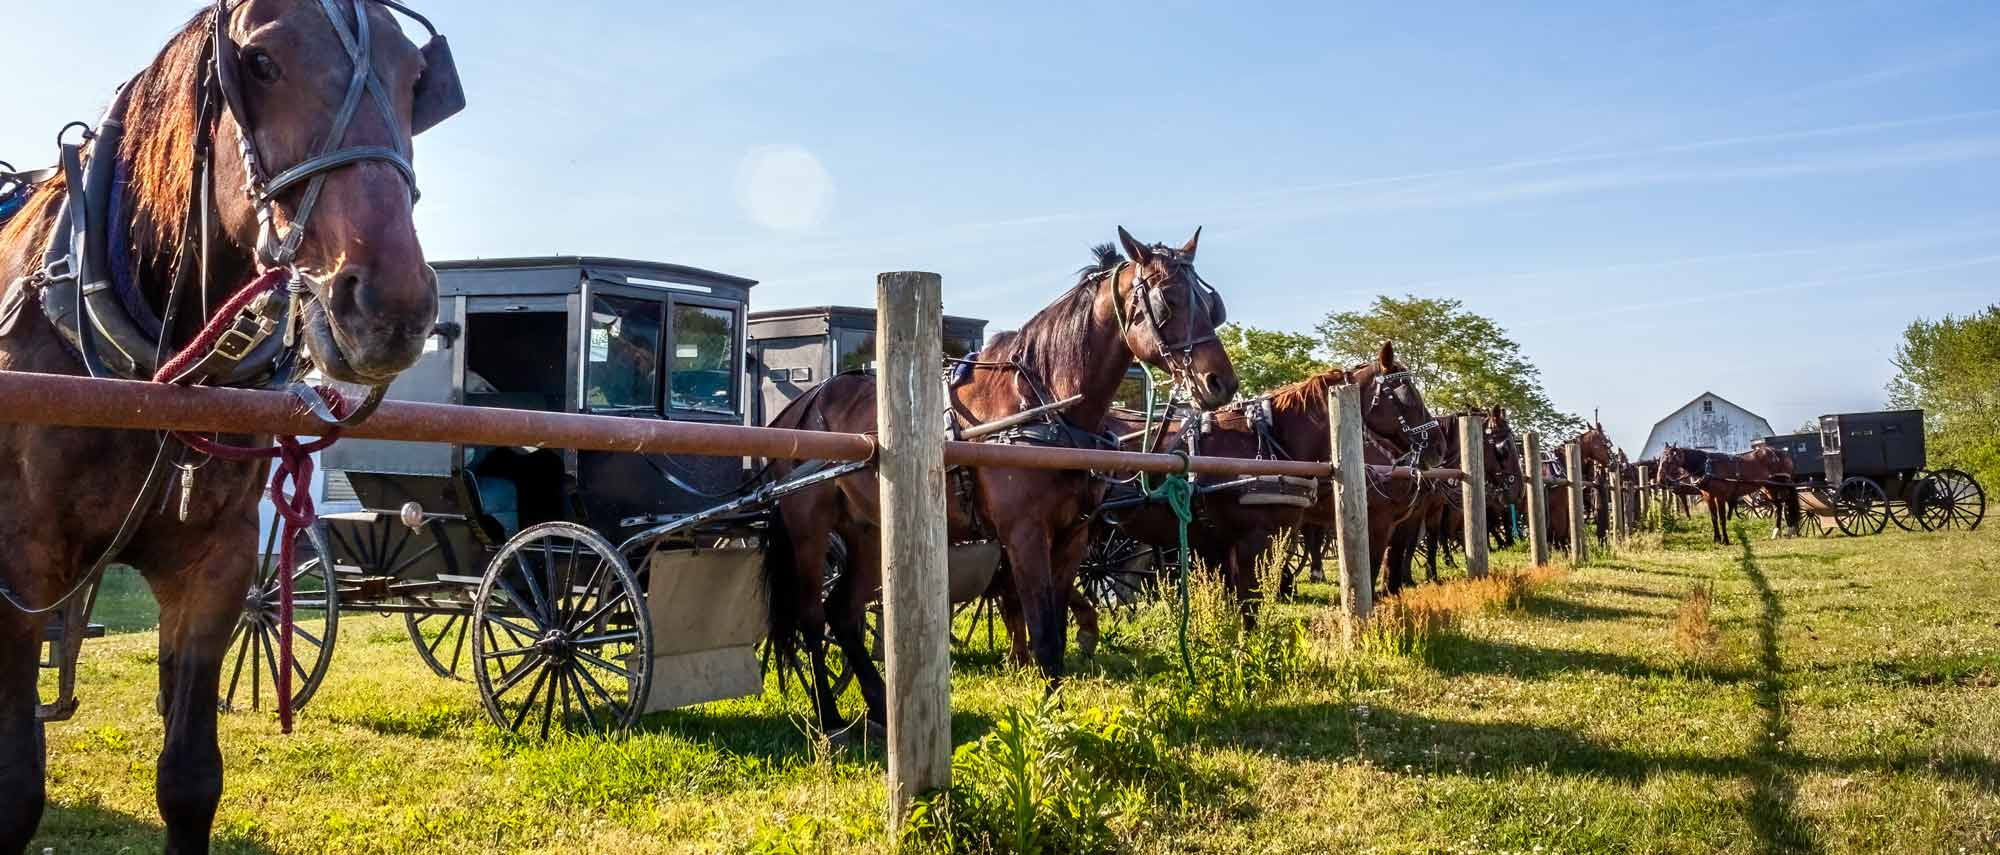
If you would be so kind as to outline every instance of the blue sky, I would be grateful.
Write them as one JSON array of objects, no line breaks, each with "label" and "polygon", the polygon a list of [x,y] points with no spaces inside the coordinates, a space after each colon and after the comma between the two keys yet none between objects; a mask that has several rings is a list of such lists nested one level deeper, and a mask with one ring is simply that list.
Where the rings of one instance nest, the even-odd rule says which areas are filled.
[{"label": "blue sky", "polygon": [[[1203,224],[1202,269],[1246,323],[1296,329],[1383,292],[1451,296],[1503,323],[1525,347],[1561,407],[1602,416],[1621,445],[1640,446],[1651,423],[1706,388],[1764,415],[1781,431],[1821,412],[1879,407],[1895,340],[1909,319],[1981,308],[2000,288],[2000,5],[1960,2],[1401,4],[841,4],[507,3],[419,0],[452,37],[473,107],[419,142],[420,228],[433,258],[566,252],[664,259],[759,278],[758,306],[871,301],[875,271],[924,268],[944,274],[948,310],[1014,325],[1065,286],[1088,247],[1122,223],[1144,238],[1178,241]],[[0,56],[8,103],[0,156],[23,166],[50,160],[56,127],[93,114],[196,4],[155,0],[103,0],[79,16],[70,0],[25,0],[7,13],[16,38]],[[87,64],[66,51],[95,43]]]}]

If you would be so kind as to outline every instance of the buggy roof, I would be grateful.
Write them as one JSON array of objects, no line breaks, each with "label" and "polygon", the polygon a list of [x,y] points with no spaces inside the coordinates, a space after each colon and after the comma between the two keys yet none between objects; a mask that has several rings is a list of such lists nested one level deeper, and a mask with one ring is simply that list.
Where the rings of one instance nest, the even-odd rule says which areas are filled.
[{"label": "buggy roof", "polygon": [[[751,321],[770,321],[787,319],[825,317],[844,315],[873,318],[877,310],[873,308],[835,305],[779,308],[751,312],[748,316]],[[983,327],[989,322],[985,319],[946,315],[942,317],[945,323],[955,325],[977,325]]]},{"label": "buggy roof", "polygon": [[577,291],[584,279],[715,294],[745,301],[749,289],[758,283],[750,279],[680,264],[608,257],[580,256],[545,256],[439,261],[431,265],[440,273],[439,289],[442,296],[535,293],[565,293]]}]

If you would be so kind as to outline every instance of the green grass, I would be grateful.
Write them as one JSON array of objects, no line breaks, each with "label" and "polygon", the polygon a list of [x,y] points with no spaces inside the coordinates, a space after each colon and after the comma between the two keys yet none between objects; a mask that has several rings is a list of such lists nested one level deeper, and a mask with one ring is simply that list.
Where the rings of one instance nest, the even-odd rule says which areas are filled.
[{"label": "green grass", "polygon": [[[2000,850],[2000,526],[1976,532],[1774,541],[1755,536],[1726,549],[1688,533],[1620,553],[1482,608],[1473,596],[1427,587],[1419,598],[1459,612],[1426,642],[1340,654],[1329,589],[1307,585],[1300,602],[1273,607],[1268,622],[1300,632],[1306,661],[1248,665],[1227,653],[1231,637],[1197,609],[1196,652],[1208,674],[1289,674],[1281,686],[1232,675],[1213,693],[1178,691],[1174,620],[1162,604],[1119,626],[1049,711],[1035,676],[1002,667],[998,652],[981,648],[956,657],[954,733],[972,789],[1038,791],[1097,830],[1093,845],[1128,852],[1741,852],[1975,852]],[[472,686],[433,678],[410,650],[398,620],[344,619],[334,671],[290,738],[266,715],[224,715],[221,735],[229,776],[217,827],[220,852],[876,852],[882,841],[880,748],[819,745],[801,732],[799,698],[766,696],[653,716],[635,736],[535,744],[506,739],[485,724]],[[148,630],[93,641],[85,654],[80,716],[49,729],[51,807],[36,845],[63,853],[157,851],[152,765],[162,728],[152,711],[156,639]],[[1713,585],[1695,645],[1685,644],[1689,591]]]}]

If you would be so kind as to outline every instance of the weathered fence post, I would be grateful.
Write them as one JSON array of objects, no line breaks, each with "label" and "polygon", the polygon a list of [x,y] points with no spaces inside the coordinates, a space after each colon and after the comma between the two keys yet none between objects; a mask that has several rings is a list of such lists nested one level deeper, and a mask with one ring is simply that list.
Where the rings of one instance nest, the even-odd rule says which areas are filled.
[{"label": "weathered fence post", "polygon": [[1612,523],[1612,542],[1622,549],[1629,532],[1627,516],[1629,500],[1626,491],[1626,486],[1622,467],[1614,465],[1610,476],[1611,486],[1610,490]]},{"label": "weathered fence post", "polygon": [[938,422],[944,406],[936,342],[942,337],[941,278],[936,273],[894,272],[878,275],[877,321],[879,458],[878,471],[881,499],[881,555],[885,573],[883,594],[888,698],[888,827],[893,840],[899,833],[914,797],[949,785],[952,749],[950,734],[949,593],[944,571],[947,564],[943,435]]},{"label": "weathered fence post", "polygon": [[1461,493],[1464,517],[1463,530],[1466,552],[1466,571],[1469,579],[1483,578],[1488,574],[1487,501],[1484,465],[1485,442],[1483,417],[1476,415],[1459,416],[1461,466],[1465,474]]},{"label": "weathered fence post", "polygon": [[1363,456],[1362,432],[1363,428],[1358,385],[1344,384],[1332,390],[1329,407],[1335,475],[1333,526],[1337,535],[1343,615],[1343,633],[1346,643],[1353,644],[1361,623],[1372,613],[1373,580],[1370,545],[1368,541],[1368,494],[1366,465]]},{"label": "weathered fence post", "polygon": [[1523,470],[1527,475],[1526,511],[1532,562],[1537,567],[1548,565],[1550,558],[1549,515],[1538,434],[1530,431],[1524,433],[1522,446]]},{"label": "weathered fence post", "polygon": [[1583,499],[1584,490],[1588,483],[1585,477],[1580,445],[1573,442],[1565,445],[1563,449],[1566,472],[1569,481],[1567,506],[1570,532],[1571,558],[1574,565],[1581,565],[1587,562],[1592,527],[1583,517],[1584,504]]}]

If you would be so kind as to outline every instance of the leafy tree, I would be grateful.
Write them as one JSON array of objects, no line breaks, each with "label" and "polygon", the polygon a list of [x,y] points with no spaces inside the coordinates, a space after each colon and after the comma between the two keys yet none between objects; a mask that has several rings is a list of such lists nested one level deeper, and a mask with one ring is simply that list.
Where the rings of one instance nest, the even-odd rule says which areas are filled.
[{"label": "leafy tree", "polygon": [[1231,323],[1218,328],[1217,335],[1229,354],[1244,395],[1254,396],[1303,379],[1324,369],[1328,364],[1314,355],[1319,343],[1314,337],[1305,334],[1263,329]]},{"label": "leafy tree", "polygon": [[1928,458],[1933,468],[1953,466],[1971,471],[1985,485],[2000,481],[2000,305],[1994,305],[1964,318],[1949,315],[1937,321],[1919,319],[1908,325],[1893,361],[1900,371],[1887,387],[1891,407],[1925,409]]},{"label": "leafy tree", "polygon": [[1340,362],[1352,364],[1374,358],[1385,340],[1393,342],[1398,359],[1416,375],[1432,412],[1441,413],[1498,405],[1505,407],[1513,425],[1563,439],[1584,429],[1584,420],[1556,409],[1541,387],[1538,369],[1521,353],[1519,345],[1493,320],[1465,309],[1459,300],[1408,295],[1400,299],[1380,295],[1368,310],[1329,313],[1316,329],[1322,339],[1322,352]]}]

